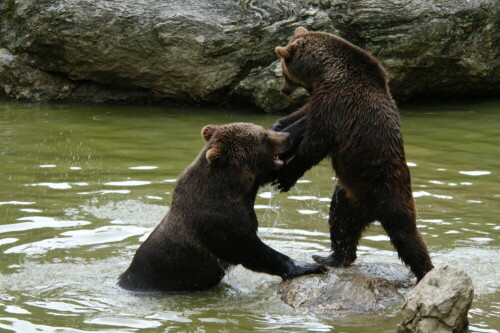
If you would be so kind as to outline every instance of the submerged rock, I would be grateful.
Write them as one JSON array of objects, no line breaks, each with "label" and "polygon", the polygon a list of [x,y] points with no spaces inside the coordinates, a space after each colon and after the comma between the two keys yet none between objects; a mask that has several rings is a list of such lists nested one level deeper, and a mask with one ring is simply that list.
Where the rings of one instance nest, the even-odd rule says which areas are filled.
[{"label": "submerged rock", "polygon": [[292,280],[283,282],[280,286],[279,291],[284,302],[296,309],[305,309],[314,313],[336,317],[358,314],[377,315],[385,314],[393,316],[404,302],[403,295],[412,284],[411,279],[412,275],[404,266],[396,264],[369,263],[352,266],[348,268],[333,268],[323,275],[313,275],[300,277]]},{"label": "submerged rock", "polygon": [[266,111],[287,109],[304,102],[305,92],[288,97],[280,95],[281,80],[274,48],[287,42],[295,27],[304,26],[310,29],[335,33],[368,50],[380,59],[389,72],[391,89],[396,98],[403,99],[425,96],[437,97],[498,95],[500,91],[500,62],[497,57],[500,46],[500,8],[497,1],[488,0],[406,1],[350,1],[330,0],[261,1],[187,0],[131,1],[99,0],[90,2],[81,0],[9,0],[0,2],[0,46],[14,56],[14,63],[0,67],[0,87],[8,98],[40,100],[150,101],[167,100],[200,104],[251,103]]},{"label": "submerged rock", "polygon": [[465,331],[468,324],[467,315],[472,303],[474,291],[472,282],[469,276],[463,271],[448,265],[445,265],[434,269],[425,276],[416,287],[411,290],[405,297],[405,302],[402,312],[402,321],[398,330],[399,333],[459,333]]}]

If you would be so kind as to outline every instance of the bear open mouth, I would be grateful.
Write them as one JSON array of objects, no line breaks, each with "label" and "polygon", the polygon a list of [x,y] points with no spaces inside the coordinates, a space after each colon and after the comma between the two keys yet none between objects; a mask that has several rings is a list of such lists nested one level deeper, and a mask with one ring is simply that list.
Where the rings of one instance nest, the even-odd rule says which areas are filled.
[{"label": "bear open mouth", "polygon": [[284,164],[284,162],[280,159],[278,155],[277,155],[273,157],[273,161],[275,165],[276,168],[279,168],[283,166]]}]

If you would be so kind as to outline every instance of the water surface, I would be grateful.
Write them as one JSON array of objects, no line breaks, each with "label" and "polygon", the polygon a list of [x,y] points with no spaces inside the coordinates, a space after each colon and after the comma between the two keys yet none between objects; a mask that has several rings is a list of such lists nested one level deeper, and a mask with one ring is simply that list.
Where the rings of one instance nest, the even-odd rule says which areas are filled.
[{"label": "water surface", "polygon": [[[168,210],[177,177],[198,154],[203,145],[199,130],[205,125],[244,121],[270,126],[278,116],[242,110],[182,108],[176,107],[49,105],[0,102],[0,253],[0,331],[31,332],[304,332],[394,332],[400,317],[370,318],[359,321],[333,319],[292,310],[276,296],[280,278],[252,272],[240,267],[233,268],[219,286],[207,292],[188,295],[143,296],[121,290],[116,284],[117,277],[128,265],[136,249]],[[476,297],[470,313],[471,332],[497,332],[500,325],[500,260],[499,256],[500,160],[500,100],[455,104],[429,104],[402,108],[403,132],[418,213],[418,226],[430,249],[435,264],[451,263],[467,271],[474,281]],[[260,221],[260,235],[266,243],[295,258],[310,261],[311,254],[327,254],[329,247],[327,215],[335,180],[329,162],[325,161],[308,172],[289,193],[276,193],[269,186],[260,191],[255,207]],[[358,262],[400,262],[380,225],[374,225],[365,233],[358,252]]]}]

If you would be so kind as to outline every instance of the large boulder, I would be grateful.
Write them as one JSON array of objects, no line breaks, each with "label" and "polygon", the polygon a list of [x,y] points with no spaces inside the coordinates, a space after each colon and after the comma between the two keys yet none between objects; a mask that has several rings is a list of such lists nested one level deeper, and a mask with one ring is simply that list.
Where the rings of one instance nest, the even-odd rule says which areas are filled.
[{"label": "large boulder", "polygon": [[398,333],[459,333],[465,331],[468,324],[467,315],[472,303],[474,293],[472,281],[468,275],[463,271],[448,265],[435,268],[431,271],[422,279],[418,285],[409,292],[405,297],[405,303],[402,310],[402,321],[399,326]]},{"label": "large boulder", "polygon": [[161,97],[157,95],[152,91],[148,91],[136,89],[126,89],[90,82],[75,82],[62,75],[41,70],[30,66],[19,60],[19,57],[11,53],[6,49],[0,48],[0,84],[2,89],[0,89],[0,96],[8,97],[19,100],[54,101],[65,101],[72,100],[90,102],[129,102],[160,101]]},{"label": "large boulder", "polygon": [[281,283],[279,290],[282,300],[293,308],[310,311],[317,314],[326,315],[330,317],[344,317],[352,315],[394,315],[400,308],[404,301],[403,295],[412,284],[410,272],[404,266],[395,264],[368,263],[354,265],[348,268],[333,268],[323,275],[313,275],[305,276]]},{"label": "large boulder", "polygon": [[[296,27],[301,26],[337,34],[373,53],[381,60],[389,72],[391,89],[399,100],[424,96],[440,97],[459,96],[483,96],[500,94],[500,62],[498,56],[500,45],[500,5],[498,0],[351,1],[333,0],[260,1],[186,0],[131,1],[111,0],[8,0],[0,2],[0,46],[8,51],[19,65],[0,66],[0,86],[7,97],[21,99],[60,100],[91,100],[98,90],[104,91],[97,100],[115,100],[114,94],[120,95],[120,100],[169,101],[205,104],[249,103],[269,112],[294,107],[304,101],[304,92],[288,97],[279,94],[282,78],[277,65],[274,47],[285,44]],[[40,87],[41,72],[48,73],[53,92],[29,93],[29,84]],[[31,75],[25,72],[31,69],[36,73]]]}]

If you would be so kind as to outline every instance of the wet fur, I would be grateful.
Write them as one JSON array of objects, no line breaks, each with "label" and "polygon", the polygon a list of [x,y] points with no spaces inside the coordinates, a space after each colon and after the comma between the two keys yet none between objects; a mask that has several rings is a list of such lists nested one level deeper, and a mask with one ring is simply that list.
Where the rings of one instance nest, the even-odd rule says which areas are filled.
[{"label": "wet fur", "polygon": [[281,276],[284,280],[302,275],[322,272],[324,268],[320,264],[296,261],[264,244],[257,235],[258,222],[254,209],[254,204],[258,188],[268,181],[270,173],[277,169],[272,157],[278,153],[283,152],[290,146],[288,133],[278,133],[265,130],[261,127],[251,124],[238,123],[221,126],[210,125],[203,128],[202,135],[206,141],[206,145],[196,159],[179,178],[176,184],[169,212],[144,243],[138,249],[128,269],[120,276],[119,285],[125,289],[141,292],[186,292],[206,290],[218,284],[225,274],[225,268],[230,264],[241,264],[250,270]]},{"label": "wet fur", "polygon": [[277,121],[270,129],[280,130],[306,117],[304,138],[298,147],[294,158],[281,170],[274,181],[282,191],[288,191],[307,170],[329,155],[338,180],[331,203],[329,221],[333,253],[325,258],[314,256],[315,261],[332,266],[348,266],[356,259],[356,249],[363,231],[372,221],[379,220],[386,231],[403,262],[408,265],[419,280],[433,267],[425,244],[416,227],[416,216],[409,169],[406,163],[398,110],[389,90],[385,71],[378,60],[363,50],[334,35],[318,32],[309,32],[301,27],[286,47],[278,47],[275,52],[281,57],[283,72],[286,78],[282,92],[290,93],[299,85],[311,91],[310,99],[301,109]]}]

